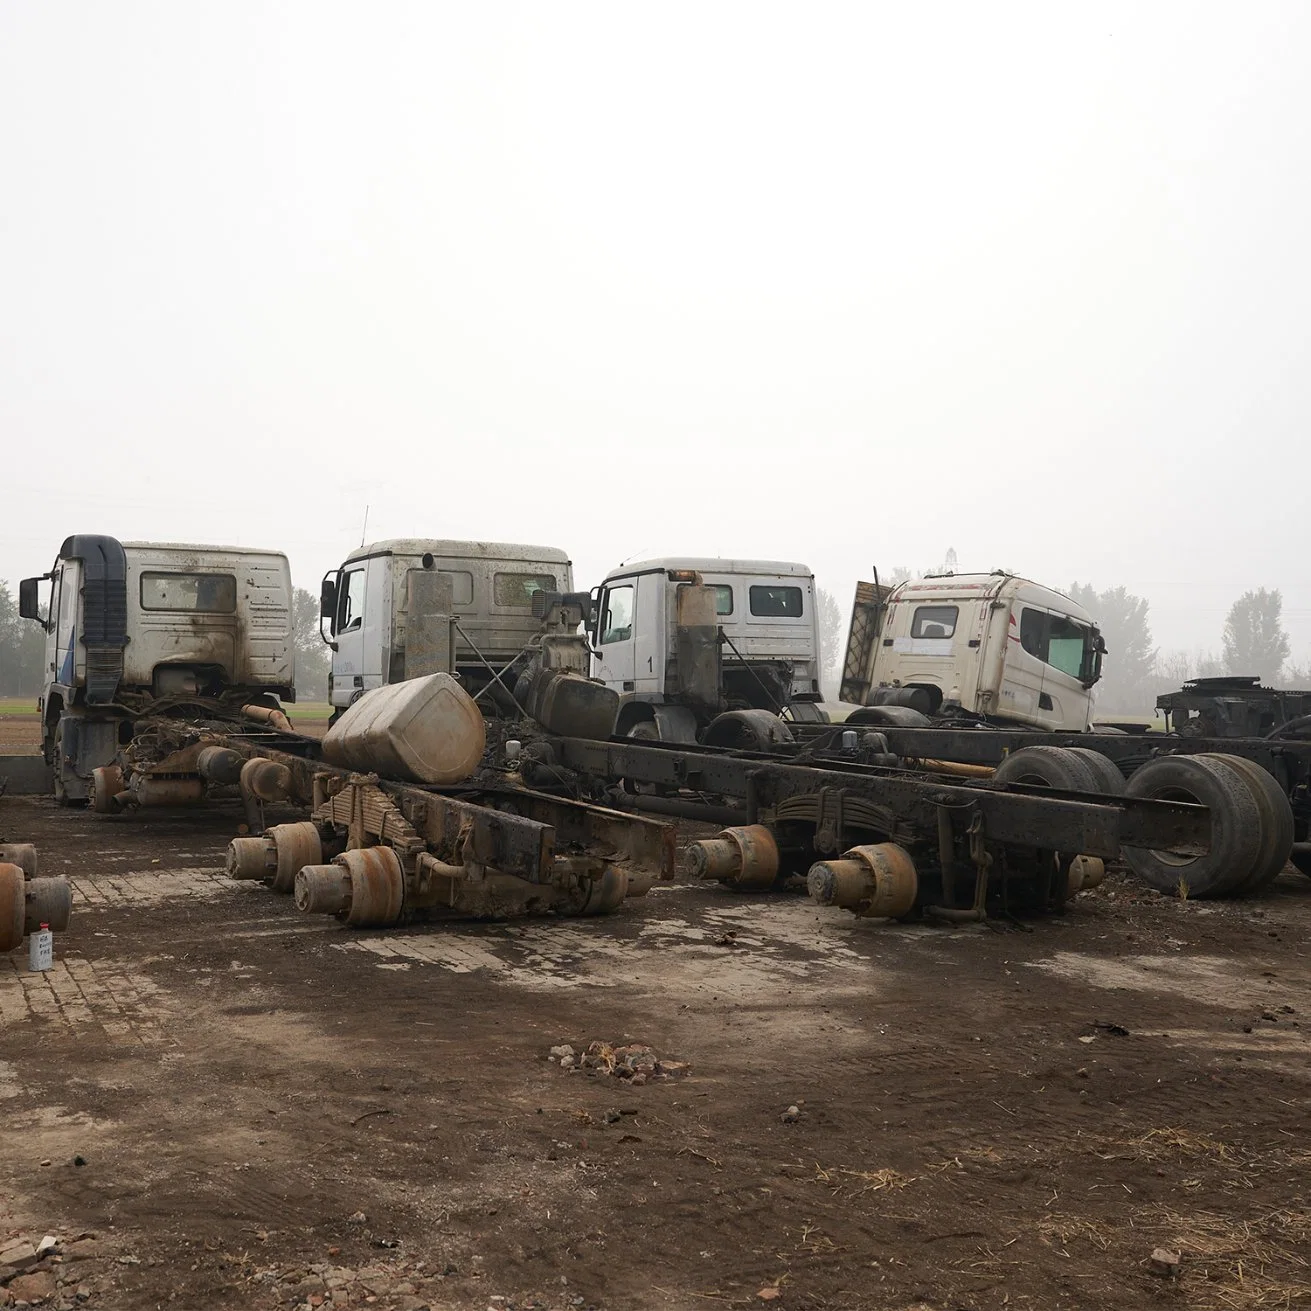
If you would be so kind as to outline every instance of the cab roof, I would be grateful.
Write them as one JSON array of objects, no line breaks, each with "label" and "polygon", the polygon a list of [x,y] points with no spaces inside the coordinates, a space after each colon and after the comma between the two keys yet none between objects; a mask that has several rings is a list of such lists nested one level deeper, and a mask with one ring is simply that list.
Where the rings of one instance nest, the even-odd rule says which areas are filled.
[{"label": "cab roof", "polygon": [[631,561],[610,571],[606,578],[615,578],[633,574],[663,570],[694,570],[700,573],[813,578],[813,570],[803,563],[791,562],[703,557],[658,557],[637,561]]},{"label": "cab roof", "polygon": [[1057,610],[1072,617],[1092,624],[1092,617],[1080,604],[1058,590],[1019,576],[999,571],[991,573],[955,573],[911,579],[895,586],[888,601],[969,600],[1006,597],[1016,598]]},{"label": "cab roof", "polygon": [[443,558],[472,559],[521,560],[526,562],[571,563],[568,554],[559,548],[527,544],[485,541],[466,541],[447,539],[387,539],[360,547],[348,555],[346,562],[378,555],[422,556],[425,552]]},{"label": "cab roof", "polygon": [[254,555],[285,559],[285,553],[265,548],[228,545],[166,542],[125,541],[120,544],[126,550],[145,550],[211,554],[218,555]]}]

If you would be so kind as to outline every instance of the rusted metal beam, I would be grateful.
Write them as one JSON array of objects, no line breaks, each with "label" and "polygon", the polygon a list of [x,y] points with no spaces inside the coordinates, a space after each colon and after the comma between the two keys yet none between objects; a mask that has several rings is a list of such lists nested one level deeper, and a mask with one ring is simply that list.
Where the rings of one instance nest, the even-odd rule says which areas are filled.
[{"label": "rusted metal beam", "polygon": [[941,807],[968,808],[983,814],[988,840],[1022,847],[1080,852],[1106,858],[1117,858],[1123,845],[1204,852],[1210,843],[1210,816],[1203,806],[1112,796],[1093,796],[1011,786],[1005,788],[929,780],[881,767],[846,766],[834,762],[779,763],[765,756],[633,741],[596,742],[579,739],[551,739],[558,764],[583,775],[610,781],[622,779],[742,800],[748,823],[792,799],[825,795],[839,802],[844,796],[873,803],[926,839],[935,838]]}]

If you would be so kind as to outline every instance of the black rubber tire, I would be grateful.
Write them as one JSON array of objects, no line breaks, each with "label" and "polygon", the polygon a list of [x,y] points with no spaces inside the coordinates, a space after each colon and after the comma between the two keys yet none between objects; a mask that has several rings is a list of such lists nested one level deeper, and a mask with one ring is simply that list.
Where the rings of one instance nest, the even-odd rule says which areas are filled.
[{"label": "black rubber tire", "polygon": [[1064,748],[1085,762],[1091,770],[1098,784],[1098,791],[1108,795],[1121,795],[1125,792],[1126,779],[1114,762],[1104,755],[1090,748],[1080,747]]},{"label": "black rubber tire", "polygon": [[1263,835],[1262,853],[1249,878],[1234,889],[1233,896],[1245,896],[1261,892],[1282,872],[1290,856],[1294,837],[1294,819],[1289,799],[1273,776],[1254,762],[1240,756],[1224,753],[1205,753],[1211,759],[1223,762],[1245,779],[1261,812]]},{"label": "black rubber tire", "polygon": [[0,954],[6,954],[21,945],[24,937],[25,907],[25,877],[22,869],[14,864],[5,862],[0,864]]},{"label": "black rubber tire", "polygon": [[1067,791],[1097,794],[1102,790],[1090,765],[1075,752],[1067,749],[1049,746],[1024,747],[1007,755],[994,773],[993,781],[999,783],[1013,783],[1052,788]]},{"label": "black rubber tire", "polygon": [[768,752],[773,745],[790,743],[795,740],[786,722],[771,712],[761,709],[730,710],[720,714],[707,727],[703,739],[704,745],[751,751]]},{"label": "black rubber tire", "polygon": [[830,718],[827,712],[814,702],[789,702],[785,710],[792,721],[799,723],[816,723],[825,724],[830,722]]},{"label": "black rubber tire", "polygon": [[882,727],[932,727],[932,719],[912,707],[891,706],[865,706],[852,711],[844,722],[848,726],[870,725]]},{"label": "black rubber tire", "polygon": [[1211,850],[1203,856],[1179,856],[1137,847],[1124,847],[1123,854],[1134,873],[1160,892],[1177,895],[1182,883],[1190,897],[1207,898],[1228,895],[1247,880],[1255,866],[1263,845],[1261,812],[1244,777],[1222,763],[1195,755],[1170,755],[1149,762],[1132,775],[1125,790],[1128,796],[1186,801],[1207,806],[1211,813]]}]

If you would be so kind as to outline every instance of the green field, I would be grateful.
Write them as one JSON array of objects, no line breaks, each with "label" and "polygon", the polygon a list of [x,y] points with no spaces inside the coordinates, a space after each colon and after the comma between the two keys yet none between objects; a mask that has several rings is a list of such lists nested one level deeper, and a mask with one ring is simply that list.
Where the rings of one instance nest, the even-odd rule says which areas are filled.
[{"label": "green field", "polygon": [[36,698],[0,698],[0,718],[7,717],[33,715],[37,713]]}]

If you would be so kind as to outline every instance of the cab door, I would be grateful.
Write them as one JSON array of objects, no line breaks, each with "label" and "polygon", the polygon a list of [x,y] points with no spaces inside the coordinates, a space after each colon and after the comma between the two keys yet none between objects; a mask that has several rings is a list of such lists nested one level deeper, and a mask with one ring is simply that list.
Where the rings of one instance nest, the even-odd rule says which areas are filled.
[{"label": "cab door", "polygon": [[333,705],[340,707],[348,706],[356,695],[364,689],[365,657],[365,616],[369,561],[355,561],[343,567],[338,576],[333,632],[336,648],[332,656],[332,690],[330,699]]},{"label": "cab door", "polygon": [[1079,729],[1087,719],[1088,692],[1080,678],[1087,628],[1046,607],[1017,599],[1011,609],[1005,677],[1001,691],[1001,714],[1054,730]]},{"label": "cab door", "polygon": [[592,667],[593,677],[620,692],[634,692],[636,685],[636,644],[637,585],[641,579],[618,580],[602,589],[597,612],[596,631],[596,647],[598,654],[593,658]]}]

